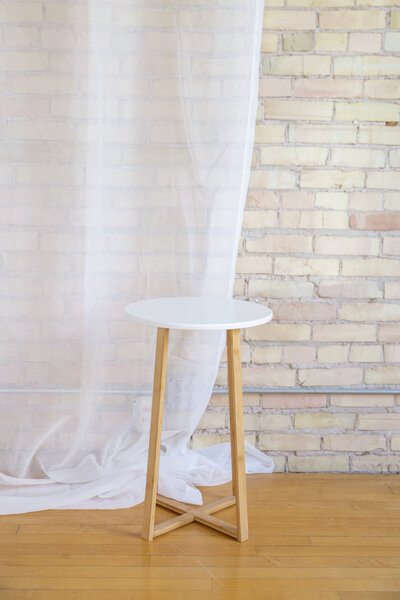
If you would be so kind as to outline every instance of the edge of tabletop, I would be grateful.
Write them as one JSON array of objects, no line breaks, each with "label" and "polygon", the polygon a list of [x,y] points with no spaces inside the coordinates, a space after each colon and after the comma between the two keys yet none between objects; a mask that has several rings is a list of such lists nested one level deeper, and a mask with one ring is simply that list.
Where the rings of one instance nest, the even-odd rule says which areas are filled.
[{"label": "edge of tabletop", "polygon": [[130,305],[127,305],[124,310],[125,313],[130,320],[159,328],[170,329],[174,329],[194,331],[198,330],[207,331],[243,329],[257,326],[265,324],[271,321],[273,317],[273,313],[271,309],[265,306],[269,313],[260,318],[248,321],[242,321],[231,324],[227,323],[222,324],[218,323],[212,324],[196,324],[168,322],[164,322],[151,319],[130,314],[128,309]]}]

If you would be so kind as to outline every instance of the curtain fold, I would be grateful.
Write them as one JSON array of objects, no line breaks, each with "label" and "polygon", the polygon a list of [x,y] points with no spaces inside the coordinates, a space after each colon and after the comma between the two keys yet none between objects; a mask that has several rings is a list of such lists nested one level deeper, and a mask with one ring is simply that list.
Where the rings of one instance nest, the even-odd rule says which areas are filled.
[{"label": "curtain fold", "polygon": [[[3,262],[0,293],[2,338],[0,408],[0,512],[4,514],[56,508],[119,508],[135,505],[144,499],[155,341],[155,329],[126,320],[123,307],[131,301],[158,296],[200,295],[231,296],[240,231],[250,169],[257,101],[258,68],[263,8],[263,0],[134,1],[89,0],[74,4],[63,2],[46,4],[46,20],[41,24],[73,39],[71,47],[48,52],[48,61],[42,73],[32,73],[29,59],[18,78],[11,74],[1,95],[6,122],[9,178],[1,186],[1,231]],[[217,485],[231,479],[229,448],[226,443],[196,451],[187,446],[209,401],[225,340],[220,332],[170,332],[159,490],[164,495],[199,505],[203,501],[195,485]],[[246,444],[248,472],[272,472],[273,461]],[[43,113],[37,118],[31,101],[39,83]],[[64,8],[62,17],[52,12],[56,3]],[[13,111],[10,97],[24,109]]]}]

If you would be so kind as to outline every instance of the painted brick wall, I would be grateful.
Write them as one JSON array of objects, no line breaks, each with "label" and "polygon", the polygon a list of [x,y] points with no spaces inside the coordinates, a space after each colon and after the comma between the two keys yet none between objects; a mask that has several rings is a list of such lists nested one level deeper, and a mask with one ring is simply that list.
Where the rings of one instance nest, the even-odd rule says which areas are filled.
[{"label": "painted brick wall", "polygon": [[[266,3],[260,72],[259,107],[253,166],[237,269],[236,294],[270,304],[275,316],[272,324],[246,331],[243,338],[244,385],[287,388],[287,394],[246,394],[245,427],[249,439],[276,459],[277,470],[302,471],[351,471],[382,472],[400,470],[400,396],[377,394],[290,394],[290,388],[344,387],[365,388],[399,387],[400,379],[400,129],[398,124],[400,113],[400,2],[396,0],[275,0]],[[192,443],[198,447],[226,436],[226,397],[216,395]],[[222,384],[227,380],[224,366],[218,381]]]}]

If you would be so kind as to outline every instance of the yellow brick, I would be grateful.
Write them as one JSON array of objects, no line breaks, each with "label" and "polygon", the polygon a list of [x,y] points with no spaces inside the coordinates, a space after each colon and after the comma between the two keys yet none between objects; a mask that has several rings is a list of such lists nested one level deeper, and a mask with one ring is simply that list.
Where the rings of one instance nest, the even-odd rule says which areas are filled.
[{"label": "yellow brick", "polygon": [[349,472],[349,458],[345,456],[331,455],[315,455],[311,456],[288,456],[288,464],[289,472]]},{"label": "yellow brick", "polygon": [[236,269],[236,273],[240,274],[243,273],[271,273],[272,269],[272,262],[270,257],[260,257],[254,256],[252,257],[238,257]]},{"label": "yellow brick", "polygon": [[260,239],[251,239],[246,242],[246,248],[248,252],[279,253],[307,253],[312,252],[312,237],[304,235],[291,235],[269,234],[265,237]]},{"label": "yellow brick", "polygon": [[375,325],[362,325],[326,324],[322,325],[313,325],[313,341],[336,341],[340,342],[369,341],[376,341],[376,336]]},{"label": "yellow brick", "polygon": [[320,9],[321,5],[325,8],[330,7],[345,7],[349,6],[350,7],[354,5],[354,0],[323,0],[323,2],[320,0],[287,0],[287,5],[290,6],[315,7]]},{"label": "yellow brick", "polygon": [[289,124],[289,140],[292,142],[321,143],[338,144],[352,144],[356,142],[357,129],[355,125],[344,125],[336,123],[332,125],[326,124],[327,125],[317,124]]},{"label": "yellow brick", "polygon": [[347,198],[347,194],[343,192],[318,192],[315,197],[315,207],[321,207],[331,209],[342,210],[347,208],[348,201]]},{"label": "yellow brick", "polygon": [[329,429],[333,428],[346,429],[354,429],[356,421],[356,415],[348,413],[344,414],[324,413],[297,413],[295,416],[295,420],[294,424],[296,429]]},{"label": "yellow brick", "polygon": [[313,50],[313,35],[310,31],[310,33],[291,33],[283,34],[282,39],[282,46],[284,52],[307,52]]},{"label": "yellow brick", "polygon": [[386,15],[385,11],[365,11],[357,9],[357,10],[320,11],[319,22],[320,29],[335,30],[382,29],[385,27],[385,21]]},{"label": "yellow brick", "polygon": [[390,150],[389,153],[389,165],[394,168],[400,167],[400,149],[395,149],[397,150]]},{"label": "yellow brick", "polygon": [[361,407],[393,406],[394,402],[394,396],[389,394],[366,394],[332,394],[330,400],[331,406],[338,406],[354,408]]},{"label": "yellow brick", "polygon": [[398,0],[357,0],[357,5],[360,6],[381,7],[393,6],[397,7],[398,5]]},{"label": "yellow brick", "polygon": [[[192,438],[191,448],[198,449],[210,446],[216,444],[226,442],[230,442],[230,434],[200,434],[195,433]],[[256,437],[255,434],[246,434],[245,438],[250,444],[255,445],[256,441]]]},{"label": "yellow brick", "polygon": [[354,56],[338,57],[334,59],[334,75],[337,76],[384,76],[398,75],[400,72],[400,58],[393,56],[385,56],[374,55],[370,56]]},{"label": "yellow brick", "polygon": [[384,150],[377,150],[357,148],[333,148],[331,152],[330,164],[337,166],[351,167],[382,168],[385,166],[386,157]]},{"label": "yellow brick", "polygon": [[284,170],[256,170],[251,172],[250,180],[249,189],[259,188],[266,189],[294,189],[296,186],[296,178],[295,174],[286,169]]},{"label": "yellow brick", "polygon": [[342,386],[348,385],[361,384],[363,372],[361,368],[329,368],[307,369],[299,369],[298,378],[300,385],[307,387],[308,386],[336,386],[339,381]]},{"label": "yellow brick", "polygon": [[347,33],[333,33],[317,32],[315,46],[317,51],[328,52],[342,52],[346,51],[347,45]]},{"label": "yellow brick", "polygon": [[395,321],[400,319],[400,305],[392,303],[349,303],[342,305],[340,311],[340,320],[357,321]]},{"label": "yellow brick", "polygon": [[338,210],[345,209],[347,208],[347,194],[343,192],[318,192],[315,196],[315,206],[320,206],[324,208],[330,208]]},{"label": "yellow brick", "polygon": [[291,415],[261,414],[244,414],[244,427],[246,431],[251,430],[259,431],[278,430],[284,430],[289,428],[291,424]]},{"label": "yellow brick", "polygon": [[381,353],[381,348],[379,345],[369,346],[355,346],[353,345],[350,350],[350,362],[379,362],[382,360]]},{"label": "yellow brick", "polygon": [[398,210],[399,208],[399,194],[396,192],[388,192],[385,194],[384,207],[385,209],[392,210]]},{"label": "yellow brick", "polygon": [[301,120],[306,120],[310,119],[317,120],[322,120],[326,121],[332,118],[333,103],[324,101],[303,101],[283,100],[279,101],[275,100],[265,102],[265,118],[270,119],[279,119],[288,120],[292,119]]},{"label": "yellow brick", "polygon": [[400,260],[380,258],[366,258],[364,259],[347,259],[343,260],[342,275],[345,276],[353,276],[392,277],[397,277],[400,271]]},{"label": "yellow brick", "polygon": [[349,38],[349,52],[358,52],[371,54],[374,53],[379,53],[381,49],[381,34],[375,33],[360,33],[350,33]]},{"label": "yellow brick", "polygon": [[371,80],[366,80],[364,83],[365,97],[375,98],[390,99],[396,100],[400,95],[400,81],[397,79],[389,79],[385,80],[379,79],[373,79]]},{"label": "yellow brick", "polygon": [[361,121],[397,121],[400,117],[400,107],[396,104],[383,103],[363,102],[348,103],[344,102],[336,102],[335,113],[335,118],[338,120]]},{"label": "yellow brick", "polygon": [[33,46],[37,45],[38,41],[38,30],[36,27],[18,26],[13,26],[9,24],[4,28],[3,37],[5,46],[14,46],[25,47]]},{"label": "yellow brick", "polygon": [[382,298],[382,293],[375,282],[370,281],[350,280],[342,279],[340,280],[324,280],[319,283],[318,294],[320,297],[335,298],[359,298],[363,299],[370,298]]},{"label": "yellow brick", "polygon": [[400,299],[400,281],[394,281],[392,282],[386,282],[384,285],[384,297],[387,299]]},{"label": "yellow brick", "polygon": [[283,10],[266,10],[264,13],[263,28],[267,30],[314,30],[315,24],[315,11],[309,11]]},{"label": "yellow brick", "polygon": [[353,452],[365,452],[379,450],[386,450],[386,439],[383,435],[337,434],[326,434],[323,439],[323,446],[324,450],[332,451]]},{"label": "yellow brick", "polygon": [[259,447],[261,450],[284,451],[295,451],[320,450],[320,436],[315,434],[299,434],[260,434],[259,443]]},{"label": "yellow brick", "polygon": [[41,41],[42,48],[66,49],[70,49],[74,48],[75,41],[73,32],[68,28],[62,28],[59,27],[55,28],[43,28],[40,33]]},{"label": "yellow brick", "polygon": [[42,21],[42,7],[40,4],[36,4],[32,2],[2,2],[0,5],[0,22],[4,23],[21,22],[33,23]]},{"label": "yellow brick", "polygon": [[264,347],[256,347],[253,352],[253,362],[260,364],[269,363],[276,363],[281,361],[281,354],[282,352],[280,346],[266,346]]},{"label": "yellow brick", "polygon": [[371,414],[359,414],[358,429],[361,430],[369,431],[378,430],[387,431],[400,429],[400,413],[375,413]]},{"label": "yellow brick", "polygon": [[289,281],[285,280],[281,281],[277,280],[251,279],[249,283],[249,296],[253,296],[269,298],[309,298],[313,297],[314,289],[313,283],[302,280],[296,281]]},{"label": "yellow brick", "polygon": [[396,434],[391,437],[391,450],[394,451],[400,451],[400,435]]},{"label": "yellow brick", "polygon": [[255,143],[269,143],[267,144],[276,143],[283,143],[285,139],[285,126],[277,125],[257,125],[255,131]]},{"label": "yellow brick", "polygon": [[380,455],[374,455],[368,454],[364,456],[354,456],[352,460],[353,466],[352,472],[371,473],[400,473],[400,456]]},{"label": "yellow brick", "polygon": [[225,413],[211,412],[206,412],[202,417],[197,429],[218,429],[226,427],[226,417]]},{"label": "yellow brick", "polygon": [[318,147],[298,146],[293,147],[283,146],[272,146],[272,145],[265,148],[261,148],[260,157],[261,164],[272,165],[293,165],[297,166],[306,165],[325,165],[328,154],[328,149]]},{"label": "yellow brick", "polygon": [[286,78],[276,78],[268,76],[269,77],[264,77],[259,80],[259,88],[258,92],[259,98],[266,97],[291,97],[291,83],[290,79]]},{"label": "yellow brick", "polygon": [[334,346],[323,346],[318,349],[317,354],[317,358],[318,362],[325,363],[342,363],[348,361],[348,346],[342,346],[336,345]]},{"label": "yellow brick", "polygon": [[303,61],[301,56],[296,55],[288,56],[280,56],[264,57],[262,61],[262,71],[264,75],[303,75]]},{"label": "yellow brick", "polygon": [[391,28],[396,29],[400,29],[400,11],[393,10],[392,12],[391,10],[391,15],[390,24]]},{"label": "yellow brick", "polygon": [[301,258],[293,257],[289,258],[283,257],[276,257],[275,262],[274,273],[280,275],[310,275],[315,276],[338,275],[339,271],[339,261],[335,259],[305,258]]},{"label": "yellow brick", "polygon": [[285,473],[286,471],[286,456],[278,455],[274,455],[273,459],[274,463],[274,472],[277,473]]},{"label": "yellow brick", "polygon": [[263,33],[262,38],[261,52],[276,52],[278,48],[278,36],[277,34],[267,33]]},{"label": "yellow brick", "polygon": [[303,169],[300,175],[300,187],[309,188],[342,188],[363,187],[364,183],[364,172],[360,170],[345,171],[321,169],[316,170]]},{"label": "yellow brick", "polygon": [[395,385],[400,384],[400,371],[399,367],[377,367],[373,368],[366,369],[365,374],[365,384],[390,385]]},{"label": "yellow brick", "polygon": [[310,326],[306,324],[284,324],[271,323],[248,330],[246,335],[248,340],[282,341],[309,341],[310,337]]},{"label": "yellow brick", "polygon": [[384,348],[384,358],[385,362],[391,362],[400,363],[400,345],[385,345]]},{"label": "yellow brick", "polygon": [[[213,394],[210,400],[209,406],[218,407],[228,407],[229,403],[229,397],[228,393],[220,393],[218,394]],[[258,393],[243,393],[243,402],[244,406],[255,407],[260,407],[260,398]]]},{"label": "yellow brick", "polygon": [[272,228],[276,226],[277,222],[277,216],[276,211],[270,210],[248,210],[244,212],[243,225],[243,229],[251,229]]},{"label": "yellow brick", "polygon": [[296,382],[296,374],[294,370],[282,368],[273,368],[259,367],[254,365],[243,369],[243,385],[252,387],[253,386],[287,387],[288,388],[295,386]]},{"label": "yellow brick", "polygon": [[391,171],[372,171],[367,173],[367,188],[380,189],[400,189],[400,172]]},{"label": "yellow brick", "polygon": [[310,211],[282,211],[281,216],[281,227],[299,229],[348,229],[348,216],[347,212],[341,211],[320,211],[316,210]]}]

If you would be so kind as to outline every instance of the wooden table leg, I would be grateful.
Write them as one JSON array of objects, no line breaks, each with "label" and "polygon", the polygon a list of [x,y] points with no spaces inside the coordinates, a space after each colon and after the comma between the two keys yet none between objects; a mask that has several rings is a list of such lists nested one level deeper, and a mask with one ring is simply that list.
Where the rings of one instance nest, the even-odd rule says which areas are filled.
[{"label": "wooden table leg", "polygon": [[151,541],[154,536],[154,526],[159,469],[161,440],[163,410],[166,375],[169,329],[163,328],[157,328],[157,336],[155,362],[152,405],[148,458],[144,513],[144,518],[142,532],[142,538]]},{"label": "wooden table leg", "polygon": [[240,343],[240,329],[227,330],[227,351],[228,373],[229,399],[230,435],[231,442],[232,476],[233,493],[236,497],[237,535],[238,542],[242,542],[248,539],[248,523],[247,500],[244,439],[243,412],[242,379],[241,354]]}]

